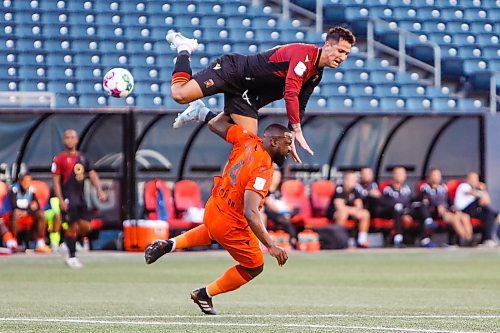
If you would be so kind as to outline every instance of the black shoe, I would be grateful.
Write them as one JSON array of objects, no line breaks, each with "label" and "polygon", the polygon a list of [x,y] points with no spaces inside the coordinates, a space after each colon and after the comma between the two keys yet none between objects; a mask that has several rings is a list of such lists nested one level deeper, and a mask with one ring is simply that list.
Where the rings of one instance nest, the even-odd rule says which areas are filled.
[{"label": "black shoe", "polygon": [[152,264],[162,256],[167,253],[171,252],[173,247],[173,241],[169,240],[158,240],[151,244],[146,248],[145,253],[145,260],[147,264]]},{"label": "black shoe", "polygon": [[212,299],[213,298],[208,297],[206,290],[206,288],[198,288],[200,289],[193,290],[191,293],[191,298],[193,302],[197,304],[203,313],[209,315],[216,315],[217,313],[213,306]]}]

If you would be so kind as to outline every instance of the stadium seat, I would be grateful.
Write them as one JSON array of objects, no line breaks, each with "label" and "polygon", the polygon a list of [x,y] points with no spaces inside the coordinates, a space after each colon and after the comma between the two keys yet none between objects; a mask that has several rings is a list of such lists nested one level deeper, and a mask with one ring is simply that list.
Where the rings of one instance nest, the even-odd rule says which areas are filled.
[{"label": "stadium seat", "polygon": [[328,180],[320,180],[312,183],[310,187],[310,192],[311,204],[313,213],[313,217],[325,217],[328,208],[333,196],[336,187],[334,183]]},{"label": "stadium seat", "polygon": [[311,204],[308,197],[307,197],[305,185],[299,180],[287,180],[282,183],[281,188],[282,199],[290,205],[294,209],[298,209],[299,213],[297,216],[300,222],[304,223],[304,226],[308,228],[324,226],[329,224],[328,218],[320,217],[316,218],[312,217],[312,211]]},{"label": "stadium seat", "polygon": [[175,207],[177,211],[177,217],[181,217],[183,213],[187,211],[190,207],[197,208],[203,208],[203,205],[200,188],[196,182],[191,180],[182,180],[175,183],[174,188],[174,201]]},{"label": "stadium seat", "polygon": [[[451,179],[446,182],[446,185],[448,189],[449,199],[453,202],[455,199],[456,192],[458,187],[463,181],[458,179]],[[482,223],[481,222],[480,220],[475,218],[471,218],[471,222],[474,228],[479,227],[480,227]]]},{"label": "stadium seat", "polygon": [[145,217],[152,220],[156,220],[160,219],[168,221],[171,234],[177,234],[183,231],[188,230],[197,225],[185,220],[175,218],[175,210],[171,191],[167,184],[162,180],[158,179],[154,179],[146,182],[144,189],[144,203]]}]

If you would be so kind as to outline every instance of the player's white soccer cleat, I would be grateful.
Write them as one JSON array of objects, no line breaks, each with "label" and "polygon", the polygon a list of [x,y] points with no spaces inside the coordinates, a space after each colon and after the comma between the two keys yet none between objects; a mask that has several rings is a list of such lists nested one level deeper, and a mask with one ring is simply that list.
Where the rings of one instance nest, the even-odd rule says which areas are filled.
[{"label": "player's white soccer cleat", "polygon": [[73,269],[79,269],[83,267],[83,264],[77,259],[79,258],[73,257],[67,257],[65,260],[66,265],[70,268]]},{"label": "player's white soccer cleat", "polygon": [[181,113],[179,113],[175,120],[173,124],[173,128],[179,128],[188,123],[194,121],[204,121],[207,114],[209,110],[201,100],[197,100],[190,103],[188,107]]},{"label": "player's white soccer cleat", "polygon": [[198,43],[196,39],[187,38],[180,33],[173,31],[169,31],[166,36],[166,40],[175,48],[176,48],[178,52],[185,51],[186,51],[191,54],[193,51],[197,49],[198,45]]}]

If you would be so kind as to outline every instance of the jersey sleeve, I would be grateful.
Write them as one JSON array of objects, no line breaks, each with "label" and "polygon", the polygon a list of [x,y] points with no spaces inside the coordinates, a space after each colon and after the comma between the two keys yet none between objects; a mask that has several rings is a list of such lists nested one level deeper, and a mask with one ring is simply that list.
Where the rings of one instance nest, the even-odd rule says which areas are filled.
[{"label": "jersey sleeve", "polygon": [[51,170],[52,174],[57,175],[62,175],[62,167],[61,158],[58,154],[58,156],[54,157],[51,167]]},{"label": "jersey sleeve", "polygon": [[95,167],[93,163],[87,158],[85,158],[84,161],[84,167],[87,173],[91,171],[95,170]]},{"label": "jersey sleeve", "polygon": [[249,133],[238,125],[231,125],[227,131],[226,136],[226,141],[234,145],[246,140],[249,136]]},{"label": "jersey sleeve", "polygon": [[255,168],[251,174],[248,181],[247,186],[246,184],[245,190],[251,190],[259,194],[263,198],[265,198],[269,190],[274,170],[272,167],[258,166],[260,167]]},{"label": "jersey sleeve", "polygon": [[284,98],[286,109],[290,124],[300,124],[299,96],[308,68],[305,62],[308,56],[308,49],[299,44],[294,49],[289,62],[289,66],[285,80]]}]

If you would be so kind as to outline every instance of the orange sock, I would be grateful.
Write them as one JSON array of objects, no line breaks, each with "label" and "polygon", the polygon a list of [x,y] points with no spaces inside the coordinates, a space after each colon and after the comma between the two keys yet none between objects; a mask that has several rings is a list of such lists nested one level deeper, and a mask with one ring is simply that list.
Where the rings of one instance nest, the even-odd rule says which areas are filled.
[{"label": "orange sock", "polygon": [[209,296],[212,297],[222,293],[224,293],[235,290],[248,282],[254,278],[240,265],[236,265],[228,269],[223,275],[213,282],[207,285],[206,289]]},{"label": "orange sock", "polygon": [[211,244],[211,240],[209,236],[208,230],[205,225],[202,224],[172,239],[175,241],[175,248],[178,249],[190,248],[191,247],[209,245]]}]

